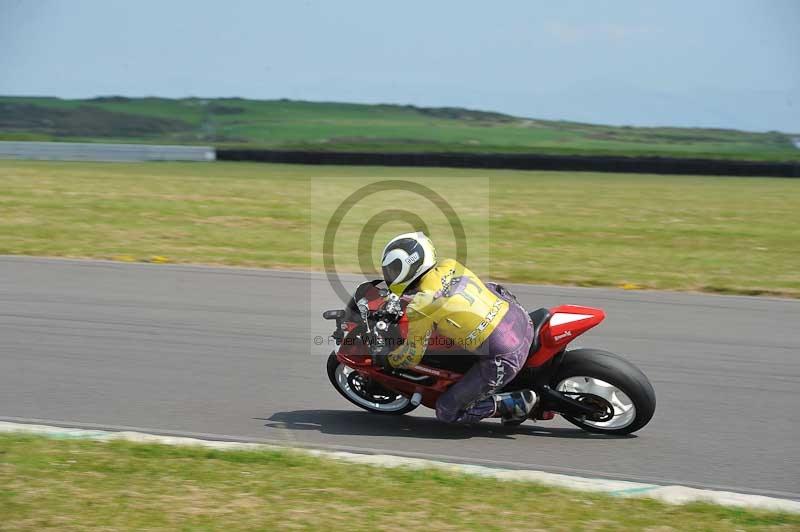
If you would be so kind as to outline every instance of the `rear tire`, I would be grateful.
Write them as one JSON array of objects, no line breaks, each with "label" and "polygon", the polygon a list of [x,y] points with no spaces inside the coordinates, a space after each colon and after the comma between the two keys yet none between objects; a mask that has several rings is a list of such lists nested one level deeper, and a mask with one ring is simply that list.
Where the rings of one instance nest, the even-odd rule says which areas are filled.
[{"label": "rear tire", "polygon": [[[361,378],[357,375],[349,378],[353,370],[340,363],[335,354],[331,353],[327,361],[327,374],[332,385],[340,394],[353,404],[369,412],[384,415],[401,415],[413,411],[418,405],[411,404],[410,399],[400,394],[391,391],[376,383],[372,383]],[[350,384],[365,385],[364,389]],[[352,379],[361,379],[356,381]]]},{"label": "rear tire", "polygon": [[566,352],[563,360],[551,382],[551,388],[560,391],[579,389],[585,381],[588,390],[593,386],[598,390],[603,390],[611,396],[618,405],[622,406],[630,402],[635,409],[632,413],[621,408],[619,415],[615,404],[615,417],[626,416],[605,423],[589,421],[563,415],[569,422],[589,432],[603,434],[623,435],[632,433],[644,427],[651,419],[655,411],[656,401],[654,389],[646,376],[636,366],[615,354],[595,349],[578,349]]}]

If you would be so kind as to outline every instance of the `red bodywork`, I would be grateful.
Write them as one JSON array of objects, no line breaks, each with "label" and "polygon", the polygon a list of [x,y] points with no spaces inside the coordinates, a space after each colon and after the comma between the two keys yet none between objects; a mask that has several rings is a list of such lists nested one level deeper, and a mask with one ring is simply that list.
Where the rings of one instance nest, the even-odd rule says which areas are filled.
[{"label": "red bodywork", "polygon": [[550,310],[551,316],[546,324],[540,329],[539,336],[541,344],[539,349],[534,353],[530,353],[527,363],[529,367],[540,367],[568,345],[574,339],[600,323],[605,318],[605,314],[601,309],[572,305],[563,305]]},{"label": "red bodywork", "polygon": [[[424,385],[387,374],[374,367],[365,345],[351,336],[356,327],[355,323],[346,323],[348,328],[336,356],[341,363],[356,370],[386,387],[408,396],[418,392],[422,395],[422,404],[433,409],[438,398],[451,384],[461,379],[463,374],[426,366],[421,364],[408,369],[415,373],[435,377],[436,381],[431,385]],[[526,366],[533,368],[541,367],[569,344],[573,340],[602,321],[605,316],[603,311],[595,308],[571,305],[564,305],[550,309],[551,316],[539,330],[540,345],[538,350],[529,354]],[[453,344],[434,333],[429,341],[428,352],[459,351]],[[369,305],[371,310],[376,310],[383,300],[370,298]],[[405,334],[408,325],[401,322],[401,331]]]}]

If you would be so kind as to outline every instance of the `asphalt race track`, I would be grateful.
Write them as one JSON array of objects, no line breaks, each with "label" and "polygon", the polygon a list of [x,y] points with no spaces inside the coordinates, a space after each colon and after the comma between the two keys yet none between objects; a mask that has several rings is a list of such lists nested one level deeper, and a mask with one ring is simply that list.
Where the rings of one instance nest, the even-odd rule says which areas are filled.
[{"label": "asphalt race track", "polygon": [[127,427],[168,434],[189,433],[236,439],[382,452],[509,467],[523,467],[570,474],[688,485],[800,499],[800,302],[782,299],[531,286],[515,287],[521,302],[531,308],[572,302],[606,309],[607,321],[574,343],[621,353],[642,368],[655,385],[659,403],[653,422],[632,438],[593,437],[559,420],[508,430],[493,421],[471,428],[443,426],[424,407],[402,418],[374,416],[352,407],[331,387],[323,370],[330,347],[314,345],[314,337],[330,334],[331,325],[319,317],[322,307],[337,307],[324,276],[289,272],[0,257],[0,420],[38,421],[75,426],[116,428]]}]

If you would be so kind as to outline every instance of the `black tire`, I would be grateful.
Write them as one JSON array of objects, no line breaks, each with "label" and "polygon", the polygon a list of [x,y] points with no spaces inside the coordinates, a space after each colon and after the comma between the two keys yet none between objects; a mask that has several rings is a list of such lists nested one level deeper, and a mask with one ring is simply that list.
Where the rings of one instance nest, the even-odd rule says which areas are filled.
[{"label": "black tire", "polygon": [[338,368],[341,364],[336,357],[335,353],[331,353],[327,361],[327,373],[330,381],[334,388],[346,399],[353,404],[363,409],[372,413],[384,415],[403,415],[416,409],[418,405],[414,405],[409,402],[406,406],[393,410],[384,410],[372,407],[357,401],[342,389],[339,384],[336,373]]},{"label": "black tire", "polygon": [[622,390],[632,401],[636,410],[635,416],[632,422],[626,426],[615,429],[607,429],[590,425],[578,419],[564,415],[569,422],[589,432],[595,433],[621,435],[630,434],[644,427],[651,419],[655,411],[656,403],[655,392],[649,380],[635,365],[612,353],[595,349],[577,349],[566,352],[563,360],[551,382],[551,386],[554,390],[562,381],[570,377],[585,376],[600,379]]}]

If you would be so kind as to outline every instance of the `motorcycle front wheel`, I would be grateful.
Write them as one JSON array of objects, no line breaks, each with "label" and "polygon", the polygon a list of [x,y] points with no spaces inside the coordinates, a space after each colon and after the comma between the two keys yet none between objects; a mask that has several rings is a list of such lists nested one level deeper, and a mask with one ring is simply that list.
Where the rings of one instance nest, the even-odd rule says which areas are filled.
[{"label": "motorcycle front wheel", "polygon": [[655,411],[656,401],[654,389],[646,376],[636,366],[615,354],[595,349],[577,349],[566,352],[562,362],[551,381],[552,388],[579,400],[600,405],[608,409],[608,415],[597,421],[584,418],[562,415],[571,423],[589,432],[602,434],[623,435],[632,433],[644,427],[651,419]]},{"label": "motorcycle front wheel", "polygon": [[331,353],[327,362],[327,373],[330,381],[335,389],[350,402],[363,409],[373,413],[388,415],[400,415],[410,412],[419,405],[413,405],[408,397],[389,390],[371,379],[364,377],[354,370],[345,365],[340,363],[335,354]]}]

